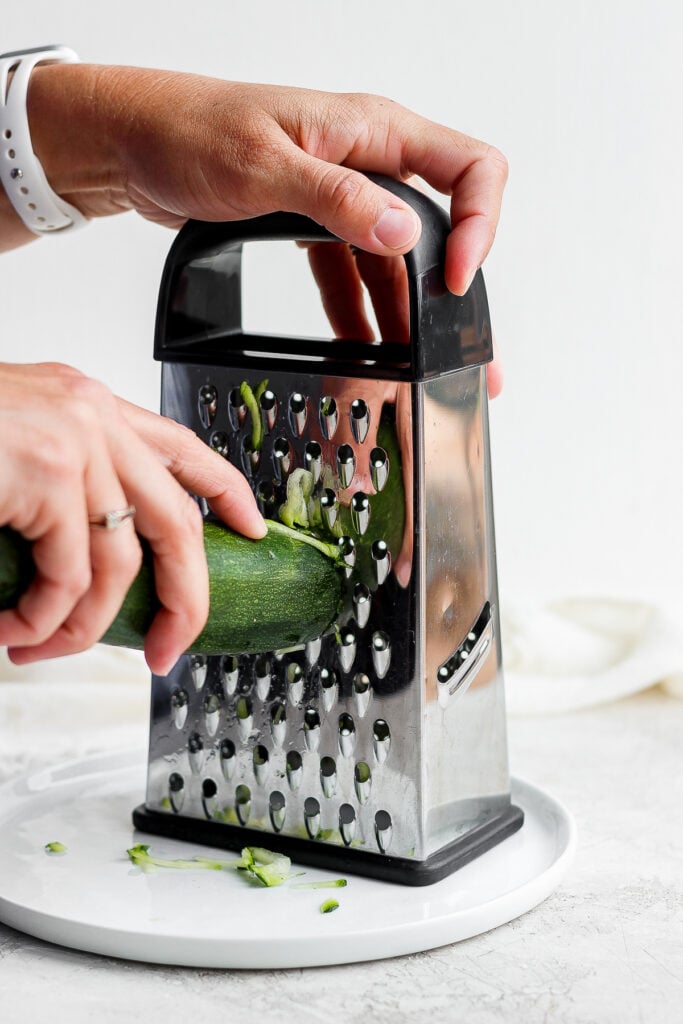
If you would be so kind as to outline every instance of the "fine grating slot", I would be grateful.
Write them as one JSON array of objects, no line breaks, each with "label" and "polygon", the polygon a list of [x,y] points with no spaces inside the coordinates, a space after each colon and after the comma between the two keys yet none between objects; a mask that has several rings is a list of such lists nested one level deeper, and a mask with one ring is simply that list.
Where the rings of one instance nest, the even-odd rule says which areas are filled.
[{"label": "fine grating slot", "polygon": [[337,542],[339,550],[345,565],[345,574],[348,578],[351,574],[356,561],[357,553],[355,542],[350,536],[341,536]]},{"label": "fine grating slot", "polygon": [[303,671],[300,665],[296,662],[291,662],[287,667],[286,671],[287,693],[290,703],[295,707],[299,706],[303,696],[305,679]]},{"label": "fine grating slot", "polygon": [[371,547],[371,555],[375,569],[375,575],[378,586],[381,586],[386,580],[389,574],[391,567],[391,555],[387,545],[384,540],[379,539],[374,541]]},{"label": "fine grating slot", "polygon": [[465,692],[477,674],[491,648],[493,639],[493,621],[491,605],[487,600],[476,621],[459,647],[437,670],[437,684],[439,704],[444,708],[455,694]]}]

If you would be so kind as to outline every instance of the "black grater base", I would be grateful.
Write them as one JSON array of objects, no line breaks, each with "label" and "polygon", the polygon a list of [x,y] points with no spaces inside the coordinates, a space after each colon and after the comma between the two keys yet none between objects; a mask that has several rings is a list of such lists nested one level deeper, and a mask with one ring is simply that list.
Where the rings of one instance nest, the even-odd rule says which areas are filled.
[{"label": "black grater base", "polygon": [[[315,842],[281,834],[276,841],[277,851],[290,857],[296,862],[330,870],[359,874],[384,881],[414,886],[425,886],[439,881],[489,850],[519,830],[524,822],[524,811],[511,804],[503,813],[471,830],[422,861],[388,855],[380,856],[356,848],[350,850],[334,845]],[[149,809],[143,804],[133,811],[133,822],[136,828],[143,832],[230,850],[239,851],[246,846],[263,846],[265,833],[261,830],[171,815]]]}]

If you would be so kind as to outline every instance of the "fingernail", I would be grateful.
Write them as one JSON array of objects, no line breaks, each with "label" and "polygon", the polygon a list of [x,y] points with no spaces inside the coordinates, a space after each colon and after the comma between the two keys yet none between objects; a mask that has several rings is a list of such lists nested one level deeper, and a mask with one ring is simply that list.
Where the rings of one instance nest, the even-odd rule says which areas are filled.
[{"label": "fingernail", "polygon": [[405,247],[415,240],[420,228],[420,222],[416,215],[409,210],[394,208],[387,208],[374,226],[374,236],[381,244],[393,249],[399,249]]}]

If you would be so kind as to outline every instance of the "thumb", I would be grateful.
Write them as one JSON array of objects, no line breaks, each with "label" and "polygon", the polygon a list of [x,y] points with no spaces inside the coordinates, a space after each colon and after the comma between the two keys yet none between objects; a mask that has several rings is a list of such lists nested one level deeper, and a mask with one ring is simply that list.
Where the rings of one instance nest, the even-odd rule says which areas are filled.
[{"label": "thumb", "polygon": [[280,185],[277,198],[282,208],[306,215],[342,239],[366,251],[380,255],[387,255],[407,252],[416,244],[421,232],[421,223],[417,214],[404,202],[357,171],[320,160],[294,148],[288,159],[289,165],[279,179]]}]

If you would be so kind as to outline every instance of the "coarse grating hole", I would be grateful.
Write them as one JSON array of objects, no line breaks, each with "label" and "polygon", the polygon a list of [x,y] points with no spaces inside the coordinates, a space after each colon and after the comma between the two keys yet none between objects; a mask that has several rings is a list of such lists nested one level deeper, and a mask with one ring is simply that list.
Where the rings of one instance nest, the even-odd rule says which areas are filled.
[{"label": "coarse grating hole", "polygon": [[292,448],[287,438],[283,437],[278,437],[273,444],[273,467],[276,478],[281,481],[285,480],[293,468],[294,462],[294,456]]},{"label": "coarse grating hole", "polygon": [[301,783],[303,772],[303,764],[301,754],[297,751],[293,750],[288,752],[286,760],[286,774],[289,786],[292,791],[298,790]]},{"label": "coarse grating hole", "polygon": [[316,484],[320,478],[322,467],[322,450],[320,444],[316,441],[310,441],[306,443],[304,451],[304,463],[305,467],[312,475],[314,484]]},{"label": "coarse grating hole", "polygon": [[310,838],[313,839],[317,838],[320,828],[320,803],[313,797],[307,797],[304,803],[304,818],[306,829]]},{"label": "coarse grating hole", "polygon": [[200,690],[204,684],[207,675],[208,667],[208,662],[206,656],[202,655],[190,655],[190,667],[192,679],[196,690]]},{"label": "coarse grating hole", "polygon": [[269,813],[272,826],[275,832],[280,832],[284,826],[286,813],[286,803],[284,795],[278,791],[273,791],[270,796],[269,801]]},{"label": "coarse grating hole", "polygon": [[227,696],[232,696],[236,690],[239,677],[239,662],[236,656],[230,655],[225,655],[221,661],[221,671],[224,688]]},{"label": "coarse grating hole", "polygon": [[14,159],[16,155],[15,149],[11,148],[9,149],[8,149],[6,154],[9,159]]},{"label": "coarse grating hole", "polygon": [[357,819],[355,810],[350,804],[346,803],[341,805],[339,809],[339,830],[345,845],[348,846],[353,842],[356,832]]},{"label": "coarse grating hole", "polygon": [[341,489],[347,489],[352,483],[355,472],[355,455],[352,447],[348,444],[343,444],[338,448],[337,455],[337,471]]},{"label": "coarse grating hole", "polygon": [[381,852],[386,853],[390,845],[392,836],[392,820],[390,814],[385,810],[378,810],[375,815],[375,835],[378,846]]},{"label": "coarse grating hole", "polygon": [[366,673],[360,672],[354,675],[353,682],[353,690],[356,709],[359,717],[363,717],[367,710],[371,695],[371,686],[369,677]]},{"label": "coarse grating hole", "polygon": [[12,131],[9,129],[5,129],[4,134],[4,138],[8,140],[12,137]]},{"label": "coarse grating hole", "polygon": [[267,748],[261,744],[254,746],[253,755],[253,769],[256,780],[259,785],[263,785],[267,779],[269,764],[269,754]]},{"label": "coarse grating hole", "polygon": [[187,718],[189,701],[189,697],[186,690],[179,688],[175,688],[171,695],[171,714],[174,724],[178,729],[182,729]]},{"label": "coarse grating hole", "polygon": [[203,779],[202,786],[202,803],[205,815],[208,819],[214,816],[217,806],[217,798],[218,788],[216,783],[212,778]]},{"label": "coarse grating hole", "polygon": [[340,715],[338,720],[339,742],[339,746],[342,756],[349,757],[353,752],[356,737],[355,732],[355,724],[352,716],[349,713],[345,712]]},{"label": "coarse grating hole", "polygon": [[337,404],[335,398],[331,396],[323,396],[320,401],[319,412],[320,425],[322,434],[325,440],[331,440],[336,432],[338,421],[338,415]]},{"label": "coarse grating hole", "polygon": [[326,488],[323,492],[320,498],[320,509],[325,524],[330,531],[333,531],[339,514],[339,501],[334,491],[330,488]]},{"label": "coarse grating hole", "polygon": [[370,520],[370,500],[367,494],[360,492],[356,492],[353,496],[351,502],[351,516],[354,529],[360,536],[364,535],[367,531]]},{"label": "coarse grating hole", "polygon": [[373,665],[375,673],[379,679],[383,679],[389,668],[391,657],[391,645],[389,635],[382,631],[375,631],[372,636],[372,644],[371,649]]},{"label": "coarse grating hole", "polygon": [[174,813],[179,813],[183,805],[185,794],[185,786],[183,777],[178,772],[172,772],[169,777],[168,784],[169,802]]},{"label": "coarse grating hole", "polygon": [[290,662],[287,667],[286,672],[286,677],[288,697],[293,706],[298,706],[302,700],[304,688],[304,674],[300,665],[296,662]]},{"label": "coarse grating hole", "polygon": [[355,634],[348,629],[338,635],[337,644],[339,662],[343,672],[346,673],[350,672],[355,659],[357,646]]},{"label": "coarse grating hole", "polygon": [[318,678],[321,694],[323,707],[326,712],[330,711],[336,702],[338,691],[338,681],[336,672],[332,669],[325,667],[321,667],[318,673]]},{"label": "coarse grating hole", "polygon": [[320,718],[317,709],[310,707],[304,711],[304,737],[307,748],[311,751],[317,750],[319,744],[320,734]]},{"label": "coarse grating hole", "polygon": [[371,593],[366,584],[360,582],[355,585],[353,592],[353,599],[354,615],[359,627],[364,628],[368,621],[371,608]]},{"label": "coarse grating hole", "polygon": [[254,665],[254,673],[256,684],[256,692],[260,700],[265,701],[270,691],[272,678],[272,667],[270,659],[267,656],[263,655],[256,658]]},{"label": "coarse grating hole", "polygon": [[305,428],[307,416],[307,402],[305,397],[299,392],[295,392],[290,396],[289,403],[289,418],[292,431],[298,437],[302,436]]},{"label": "coarse grating hole", "polygon": [[272,430],[275,424],[277,418],[278,406],[277,398],[274,392],[267,388],[260,396],[260,405],[263,415],[264,423],[265,427],[268,432]]},{"label": "coarse grating hole", "polygon": [[217,403],[218,395],[217,390],[212,384],[204,384],[199,388],[198,397],[198,411],[201,423],[205,428],[209,428],[212,424],[215,418],[217,410]]},{"label": "coarse grating hole", "polygon": [[336,790],[337,779],[336,764],[333,758],[328,756],[323,756],[320,762],[320,772],[321,786],[325,797],[329,798],[333,797]]},{"label": "coarse grating hole", "polygon": [[355,765],[354,774],[354,786],[359,803],[363,804],[367,802],[370,795],[372,779],[370,769],[366,762],[361,761]]},{"label": "coarse grating hole", "polygon": [[210,447],[218,454],[227,459],[230,453],[229,437],[224,431],[216,431],[211,435],[210,442]]},{"label": "coarse grating hole", "polygon": [[246,742],[251,733],[253,722],[253,712],[251,700],[247,697],[243,696],[238,699],[236,706],[236,711],[238,728],[242,742]]},{"label": "coarse grating hole", "polygon": [[205,757],[204,744],[200,735],[195,732],[189,737],[188,744],[188,756],[191,769],[194,774],[200,774],[204,764]]},{"label": "coarse grating hole", "polygon": [[233,388],[230,392],[228,398],[228,416],[230,424],[235,431],[239,430],[245,421],[247,414],[247,408],[241,396],[239,388]]},{"label": "coarse grating hole", "polygon": [[373,744],[374,754],[378,764],[383,764],[386,760],[388,756],[391,743],[391,736],[388,723],[383,719],[377,719],[373,725]]},{"label": "coarse grating hole", "polygon": [[391,555],[387,545],[384,540],[379,539],[374,541],[371,547],[371,555],[374,564],[376,580],[379,586],[384,583],[389,574],[391,567]]},{"label": "coarse grating hole", "polygon": [[370,454],[370,465],[371,481],[376,492],[380,492],[384,487],[388,478],[389,470],[389,459],[385,450],[380,447],[374,447]]},{"label": "coarse grating hole", "polygon": [[230,781],[234,775],[236,764],[236,748],[234,743],[230,738],[226,738],[221,741],[219,749],[219,758],[222,772],[226,780]]},{"label": "coarse grating hole", "polygon": [[270,710],[271,732],[275,745],[281,748],[284,744],[287,726],[286,721],[286,710],[285,705],[279,701],[272,705]]},{"label": "coarse grating hole", "polygon": [[220,699],[216,693],[208,693],[205,698],[203,705],[205,726],[209,736],[213,737],[216,733],[218,728],[220,716]]},{"label": "coarse grating hole", "polygon": [[242,825],[247,825],[251,812],[251,792],[248,786],[241,784],[236,787],[235,796],[235,809],[238,819]]},{"label": "coarse grating hole", "polygon": [[369,409],[364,399],[358,398],[351,403],[350,411],[352,432],[356,441],[360,444],[364,442],[368,432],[370,421],[370,414]]}]

